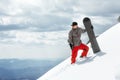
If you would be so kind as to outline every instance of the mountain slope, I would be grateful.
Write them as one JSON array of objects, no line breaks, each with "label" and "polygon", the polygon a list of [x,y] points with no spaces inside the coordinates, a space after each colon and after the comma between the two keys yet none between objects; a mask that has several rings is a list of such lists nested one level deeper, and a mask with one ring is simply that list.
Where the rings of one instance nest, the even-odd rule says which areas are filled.
[{"label": "mountain slope", "polygon": [[[101,52],[97,53],[99,54],[94,55],[91,49],[92,48],[90,48],[89,55],[92,55],[93,57],[87,60],[81,61],[77,60],[76,64],[72,65],[70,63],[70,58],[66,59],[64,62],[60,63],[60,64],[49,71],[44,75],[37,80],[120,80],[120,34],[120,23],[119,23],[108,30],[101,35],[97,38],[99,45],[101,49]],[[89,48],[90,46],[90,44],[89,43]],[[80,51],[79,54],[80,56]]]}]

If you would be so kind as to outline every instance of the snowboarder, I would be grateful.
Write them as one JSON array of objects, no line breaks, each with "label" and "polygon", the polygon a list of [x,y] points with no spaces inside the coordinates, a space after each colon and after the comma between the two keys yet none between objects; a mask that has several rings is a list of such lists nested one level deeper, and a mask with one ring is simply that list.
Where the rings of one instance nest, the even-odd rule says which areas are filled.
[{"label": "snowboarder", "polygon": [[80,58],[86,57],[88,52],[89,48],[87,45],[83,44],[80,38],[81,38],[81,34],[85,32],[86,32],[86,30],[79,27],[78,28],[78,23],[77,22],[73,22],[71,26],[72,26],[72,28],[69,33],[68,41],[70,46],[72,50],[71,60],[71,64],[74,64],[76,61],[77,54],[79,49],[83,50],[82,54],[81,54]]}]

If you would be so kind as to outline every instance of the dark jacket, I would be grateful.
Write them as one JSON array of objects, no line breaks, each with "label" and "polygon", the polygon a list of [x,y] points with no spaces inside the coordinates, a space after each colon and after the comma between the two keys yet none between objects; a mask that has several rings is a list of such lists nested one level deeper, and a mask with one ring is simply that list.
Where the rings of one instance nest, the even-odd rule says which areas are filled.
[{"label": "dark jacket", "polygon": [[69,44],[73,45],[74,46],[79,46],[81,44],[81,40],[80,37],[81,39],[81,34],[85,32],[86,32],[86,30],[79,27],[76,29],[74,29],[70,30],[68,40]]}]

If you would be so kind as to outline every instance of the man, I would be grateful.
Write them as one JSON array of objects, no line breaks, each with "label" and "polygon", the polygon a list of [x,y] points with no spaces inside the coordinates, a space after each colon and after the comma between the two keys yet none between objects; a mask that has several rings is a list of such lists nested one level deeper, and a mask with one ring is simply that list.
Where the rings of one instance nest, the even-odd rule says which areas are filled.
[{"label": "man", "polygon": [[70,46],[72,50],[72,54],[71,57],[72,55],[71,60],[71,64],[74,64],[76,61],[77,54],[79,49],[83,50],[81,57],[80,55],[81,58],[86,57],[88,52],[89,48],[87,45],[83,44],[80,38],[81,38],[81,34],[85,32],[86,32],[86,30],[79,27],[78,28],[78,23],[77,22],[73,22],[71,26],[72,26],[72,31],[71,29],[69,33],[69,37],[68,41]]}]

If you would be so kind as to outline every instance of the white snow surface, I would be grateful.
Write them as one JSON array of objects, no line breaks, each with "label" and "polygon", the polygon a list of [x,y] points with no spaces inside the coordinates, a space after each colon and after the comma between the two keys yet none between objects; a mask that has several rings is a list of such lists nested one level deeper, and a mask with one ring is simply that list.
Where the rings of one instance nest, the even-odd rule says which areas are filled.
[{"label": "white snow surface", "polygon": [[67,59],[49,71],[37,80],[120,80],[120,23],[118,24],[117,24],[102,34],[97,38],[99,45],[101,49],[101,52],[97,53],[98,54],[93,54],[90,44],[89,45],[90,48],[88,56],[94,56],[89,59],[88,59],[81,61],[80,62],[79,58],[78,58],[81,52],[80,50],[78,53],[77,62],[73,65],[70,64],[70,58]]}]

